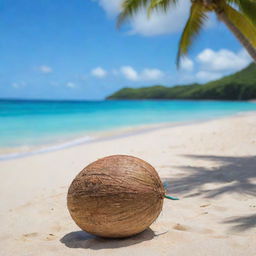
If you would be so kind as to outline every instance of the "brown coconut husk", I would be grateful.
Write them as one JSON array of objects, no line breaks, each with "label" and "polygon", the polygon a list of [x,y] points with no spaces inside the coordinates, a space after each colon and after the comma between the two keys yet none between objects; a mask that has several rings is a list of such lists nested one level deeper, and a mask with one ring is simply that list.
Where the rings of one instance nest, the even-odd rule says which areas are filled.
[{"label": "brown coconut husk", "polygon": [[162,210],[164,194],[165,194],[162,183],[155,169],[148,163],[138,158],[124,155],[114,155],[97,160],[83,169],[75,178],[69,188],[67,199],[67,203],[69,211],[73,219],[81,229],[95,235],[106,237],[127,237],[142,232],[154,222]]}]

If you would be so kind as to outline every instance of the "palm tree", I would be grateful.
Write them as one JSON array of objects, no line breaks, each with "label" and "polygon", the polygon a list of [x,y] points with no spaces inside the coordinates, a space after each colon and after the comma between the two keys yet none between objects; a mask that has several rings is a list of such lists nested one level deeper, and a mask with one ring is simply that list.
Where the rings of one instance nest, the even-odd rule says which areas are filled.
[{"label": "palm tree", "polygon": [[[208,12],[214,12],[217,16],[219,20],[226,24],[226,25],[232,32],[248,52],[254,61],[256,62],[256,0],[191,0],[190,15],[188,19],[179,42],[179,48],[177,56],[177,65],[179,66],[181,57],[187,54],[195,38],[199,33],[208,18]],[[170,6],[175,6],[180,0],[124,0],[122,4],[122,11],[119,16],[117,24],[120,25],[128,18],[135,14],[140,8],[146,8],[149,16],[153,10],[162,10],[166,12]]]}]

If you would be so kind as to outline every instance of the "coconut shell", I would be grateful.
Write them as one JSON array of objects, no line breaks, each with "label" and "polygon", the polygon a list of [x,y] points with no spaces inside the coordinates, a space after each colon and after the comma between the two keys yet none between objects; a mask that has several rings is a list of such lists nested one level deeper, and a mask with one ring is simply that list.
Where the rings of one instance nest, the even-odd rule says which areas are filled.
[{"label": "coconut shell", "polygon": [[90,164],[81,171],[72,182],[68,191],[67,202],[69,211],[73,219],[80,228],[85,231],[98,236],[115,238],[132,236],[143,231],[151,225],[156,219],[162,210],[164,194],[165,194],[162,183],[155,169],[148,163],[136,157],[123,155],[114,155],[97,160]]}]

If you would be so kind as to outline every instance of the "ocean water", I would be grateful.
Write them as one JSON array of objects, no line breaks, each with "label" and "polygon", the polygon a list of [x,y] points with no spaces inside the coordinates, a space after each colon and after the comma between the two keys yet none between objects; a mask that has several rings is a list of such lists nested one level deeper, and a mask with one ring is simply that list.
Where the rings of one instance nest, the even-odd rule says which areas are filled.
[{"label": "ocean water", "polygon": [[176,122],[183,122],[212,119],[248,111],[256,111],[256,104],[248,102],[201,101],[184,101],[180,100],[166,101],[155,100],[135,101],[83,101],[79,102],[57,101],[30,101],[8,100],[0,100],[0,148],[14,148],[35,146],[40,145],[58,144],[64,141],[85,141],[91,139],[98,132],[115,130],[121,128],[134,127],[142,125]]}]

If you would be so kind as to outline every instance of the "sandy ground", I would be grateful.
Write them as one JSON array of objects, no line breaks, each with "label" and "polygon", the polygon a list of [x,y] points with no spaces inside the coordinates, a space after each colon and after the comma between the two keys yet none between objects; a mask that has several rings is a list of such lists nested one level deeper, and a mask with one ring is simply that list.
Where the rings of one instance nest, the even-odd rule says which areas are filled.
[{"label": "sandy ground", "polygon": [[[136,135],[78,146],[54,152],[12,160],[0,162],[0,215],[0,255],[6,256],[13,255],[25,256],[44,255],[124,255],[180,255],[184,256],[189,255],[195,256],[200,255],[235,255],[256,256],[256,113],[178,127],[165,128]],[[146,231],[132,238],[116,240],[97,238],[79,230],[70,217],[66,205],[66,195],[69,184],[78,172],[89,163],[104,156],[114,154],[127,154],[139,157],[149,162],[157,169],[162,180],[168,183],[168,190],[171,195],[180,197],[181,201],[173,201],[165,200],[163,211],[155,223]]]}]

